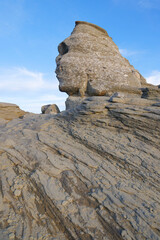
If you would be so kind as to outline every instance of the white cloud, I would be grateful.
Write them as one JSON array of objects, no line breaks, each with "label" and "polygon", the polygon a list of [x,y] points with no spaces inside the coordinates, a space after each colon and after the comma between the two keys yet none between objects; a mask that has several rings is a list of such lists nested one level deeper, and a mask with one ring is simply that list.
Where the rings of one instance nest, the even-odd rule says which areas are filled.
[{"label": "white cloud", "polygon": [[41,106],[48,104],[57,104],[61,111],[65,109],[64,104],[67,94],[59,92],[58,87],[58,83],[57,79],[53,76],[53,79],[47,79],[45,74],[39,72],[31,71],[25,68],[15,67],[11,67],[13,68],[8,68],[4,69],[0,68],[0,89],[1,93],[0,98],[0,102],[4,102],[13,103],[17,104],[20,108],[26,111],[37,113],[41,113]]},{"label": "white cloud", "polygon": [[11,91],[35,91],[46,90],[57,89],[58,82],[56,83],[53,82],[55,81],[50,81],[44,78],[44,74],[40,72],[34,72],[29,70],[25,68],[15,67],[7,69],[0,69],[0,90]]},{"label": "white cloud", "polygon": [[20,96],[16,97],[13,96],[9,97],[8,96],[4,97],[0,97],[0,102],[5,102],[17,104],[22,110],[29,112],[37,113],[41,113],[41,108],[43,105],[52,104],[57,104],[57,105],[62,112],[65,108],[65,101],[67,96],[66,94],[62,94],[62,96],[58,96],[53,94],[54,95],[46,95],[48,94],[40,96],[29,98]]},{"label": "white cloud", "polygon": [[147,82],[152,84],[155,85],[159,85],[160,83],[160,71],[152,71],[150,75],[147,77],[146,78]]},{"label": "white cloud", "polygon": [[128,57],[136,55],[140,53],[141,52],[136,51],[132,51],[127,49],[119,49],[120,53],[125,57]]}]

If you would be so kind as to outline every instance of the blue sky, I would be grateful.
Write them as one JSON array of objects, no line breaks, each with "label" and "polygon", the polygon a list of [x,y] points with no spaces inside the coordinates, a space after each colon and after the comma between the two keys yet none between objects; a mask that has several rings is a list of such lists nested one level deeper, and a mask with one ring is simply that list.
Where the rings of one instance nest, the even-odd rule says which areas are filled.
[{"label": "blue sky", "polygon": [[105,29],[119,48],[123,56],[127,58],[134,67],[139,70],[141,74],[154,84],[160,84],[160,0],[87,0],[18,0],[0,0],[0,102],[4,102],[17,103],[23,110],[39,113],[42,105],[56,103],[62,111],[64,108],[64,102],[67,95],[58,91],[58,81],[54,73],[56,65],[55,60],[58,53],[57,48],[58,44],[71,34],[76,20],[87,21],[98,25]]}]

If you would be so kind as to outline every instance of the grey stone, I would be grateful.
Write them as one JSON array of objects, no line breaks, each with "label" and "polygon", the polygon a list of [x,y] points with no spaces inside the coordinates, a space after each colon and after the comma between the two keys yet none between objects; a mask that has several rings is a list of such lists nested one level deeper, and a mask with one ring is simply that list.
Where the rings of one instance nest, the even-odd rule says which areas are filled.
[{"label": "grey stone", "polygon": [[76,107],[81,104],[84,100],[85,98],[75,96],[71,96],[67,98],[65,102],[66,108],[66,110],[75,108]]},{"label": "grey stone", "polygon": [[142,93],[143,91],[142,98],[153,99],[153,100],[156,99],[158,100],[160,97],[160,88],[157,86],[152,86],[154,85],[150,86],[150,85],[145,88],[142,88]]},{"label": "grey stone", "polygon": [[159,240],[160,212],[159,200],[160,196],[159,188],[160,160],[159,140],[160,136],[160,112],[159,107],[155,105],[156,100],[129,98],[125,97],[123,102],[111,102],[108,97],[85,97],[81,103],[57,115],[46,114],[42,115],[29,115],[22,120],[15,119],[7,123],[5,127],[1,129],[0,140],[0,206],[1,220],[0,236],[7,240],[14,232],[16,237],[20,239],[39,239],[43,238],[47,240],[58,239],[107,239],[111,240],[130,239],[136,240],[147,239]]}]

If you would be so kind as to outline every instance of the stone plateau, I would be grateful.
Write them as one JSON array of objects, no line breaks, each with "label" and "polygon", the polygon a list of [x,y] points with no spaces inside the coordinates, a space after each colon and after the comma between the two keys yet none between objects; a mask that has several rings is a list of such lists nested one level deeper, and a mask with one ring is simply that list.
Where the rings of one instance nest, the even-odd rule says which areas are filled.
[{"label": "stone plateau", "polygon": [[[81,42],[85,43],[84,39],[93,35],[95,50],[97,40],[97,50],[101,45],[102,34],[109,42],[107,52],[114,45],[104,30],[90,24],[78,23],[72,35],[80,49],[76,53],[79,60],[77,73],[75,66],[67,58],[67,53],[63,55],[70,64],[65,68],[60,68],[60,85],[70,96],[66,103],[68,110],[55,114],[26,115],[24,119],[16,119],[0,125],[0,239],[6,240],[10,239],[21,240],[144,240],[160,240],[160,107],[160,88],[146,84],[144,80],[138,72],[132,72],[133,67],[116,52],[114,63],[110,65],[113,70],[112,77],[102,84],[105,90],[111,92],[102,96],[93,96],[92,89],[96,89],[96,95],[103,95],[99,87],[103,78],[100,74],[100,82],[98,82],[98,67],[96,77],[93,81],[93,85],[83,89],[78,84],[82,80],[79,63],[82,67],[82,73],[85,73],[84,64],[80,57],[82,51]],[[86,57],[86,66],[92,66],[90,60]],[[122,63],[122,72],[114,71]],[[117,82],[112,84],[111,78],[114,82],[114,76],[117,76]],[[125,77],[123,73],[130,74],[131,78]],[[74,80],[70,78],[70,70],[72,76],[75,72]],[[58,56],[59,61],[63,63],[62,56]],[[117,62],[118,55],[121,63]],[[75,35],[77,30],[79,37]],[[129,88],[128,92],[123,88]],[[99,40],[98,31],[101,36]],[[107,72],[103,74],[107,77]],[[121,81],[122,85],[117,83]]]}]

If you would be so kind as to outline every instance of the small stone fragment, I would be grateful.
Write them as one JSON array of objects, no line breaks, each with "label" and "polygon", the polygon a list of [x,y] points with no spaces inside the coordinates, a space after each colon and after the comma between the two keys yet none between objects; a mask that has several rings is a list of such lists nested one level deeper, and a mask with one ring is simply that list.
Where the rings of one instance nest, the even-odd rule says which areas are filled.
[{"label": "small stone fragment", "polygon": [[19,189],[17,189],[14,191],[14,195],[17,197],[19,197],[21,194],[21,190]]},{"label": "small stone fragment", "polygon": [[126,230],[123,230],[121,234],[124,239],[127,240],[132,240],[132,239],[128,234]]},{"label": "small stone fragment", "polygon": [[12,240],[16,239],[15,238],[15,233],[10,233],[9,235],[9,239]]}]

